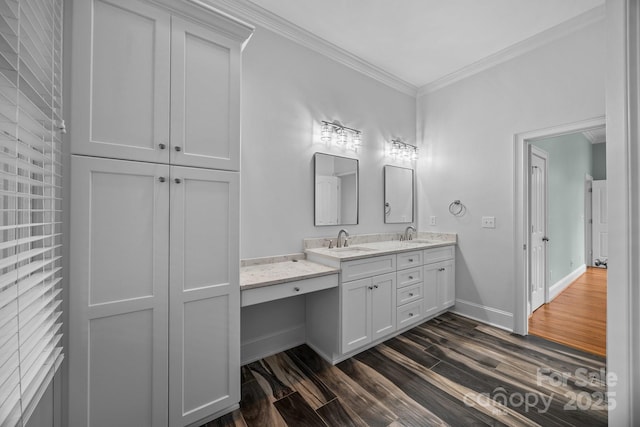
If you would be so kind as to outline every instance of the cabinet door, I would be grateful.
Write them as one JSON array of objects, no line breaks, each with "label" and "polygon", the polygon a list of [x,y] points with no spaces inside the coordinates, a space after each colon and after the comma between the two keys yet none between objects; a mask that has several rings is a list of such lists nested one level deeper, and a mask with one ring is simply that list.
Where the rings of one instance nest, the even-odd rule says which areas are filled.
[{"label": "cabinet door", "polygon": [[73,427],[126,426],[167,426],[168,313],[169,167],[165,165],[73,156],[71,162],[71,209],[72,227],[71,231],[69,303],[69,344],[68,355],[73,367],[69,371],[69,425]]},{"label": "cabinet door", "polygon": [[371,278],[342,283],[341,287],[342,299],[341,317],[342,321],[342,353],[346,353],[371,342],[371,295],[373,288]]},{"label": "cabinet door", "polygon": [[455,303],[455,264],[454,260],[449,260],[438,263],[438,283],[439,305],[440,310],[453,306]]},{"label": "cabinet door", "polygon": [[73,76],[72,94],[71,153],[123,159],[167,163],[169,159],[170,24],[170,15],[147,3],[136,0],[87,0],[73,2],[72,68]]},{"label": "cabinet door", "polygon": [[396,273],[391,273],[371,278],[373,288],[371,292],[372,340],[383,337],[395,331],[396,327]]},{"label": "cabinet door", "polygon": [[188,425],[238,403],[240,398],[240,319],[239,256],[239,173],[171,166],[170,240],[170,318],[169,329],[170,351],[169,386],[169,410],[171,426]]},{"label": "cabinet door", "polygon": [[437,264],[429,264],[424,266],[424,286],[423,291],[424,317],[427,318],[439,312],[440,304],[438,294],[438,269],[441,267]]},{"label": "cabinet door", "polygon": [[172,16],[171,68],[171,164],[193,166],[239,171],[240,140],[240,43],[205,28]]}]

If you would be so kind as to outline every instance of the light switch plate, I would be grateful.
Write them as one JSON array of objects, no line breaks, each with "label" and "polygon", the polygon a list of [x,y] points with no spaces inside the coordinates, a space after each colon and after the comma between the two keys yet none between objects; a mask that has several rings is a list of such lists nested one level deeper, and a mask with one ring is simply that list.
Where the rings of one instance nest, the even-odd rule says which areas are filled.
[{"label": "light switch plate", "polygon": [[436,226],[437,220],[436,216],[430,216],[430,225],[434,226],[435,224]]},{"label": "light switch plate", "polygon": [[482,227],[485,228],[495,228],[495,217],[491,216],[483,216],[482,219]]}]

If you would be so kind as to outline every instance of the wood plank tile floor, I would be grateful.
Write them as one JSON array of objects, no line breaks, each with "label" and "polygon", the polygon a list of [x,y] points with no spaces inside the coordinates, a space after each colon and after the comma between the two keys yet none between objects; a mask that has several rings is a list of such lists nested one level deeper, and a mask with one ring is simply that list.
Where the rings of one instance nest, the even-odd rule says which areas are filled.
[{"label": "wood plank tile floor", "polygon": [[529,333],[546,339],[601,356],[606,356],[606,320],[607,298],[607,269],[589,267],[586,272],[577,279],[550,303],[542,306],[533,313],[529,320]]},{"label": "wood plank tile floor", "polygon": [[380,426],[399,427],[444,425],[459,426],[607,426],[605,371],[605,359],[575,350],[535,337],[520,337],[453,314],[446,313],[334,366],[324,361],[307,346],[303,345],[242,367],[242,397],[240,409],[209,423],[205,427],[338,426]]}]

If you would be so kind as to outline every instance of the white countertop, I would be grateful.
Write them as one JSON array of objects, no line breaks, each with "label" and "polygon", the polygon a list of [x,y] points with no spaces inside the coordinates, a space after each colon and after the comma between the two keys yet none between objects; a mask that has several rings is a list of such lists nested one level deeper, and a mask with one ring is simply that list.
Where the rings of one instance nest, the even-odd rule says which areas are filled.
[{"label": "white countertop", "polygon": [[335,261],[346,261],[376,256],[434,248],[455,245],[457,241],[447,240],[437,240],[415,239],[417,240],[400,241],[396,240],[354,244],[355,245],[344,248],[334,248],[330,249],[326,247],[314,248],[306,249],[307,254],[311,254]]},{"label": "white countertop", "polygon": [[302,259],[295,259],[278,262],[273,262],[244,266],[240,267],[240,282],[241,290],[244,290],[273,285],[327,275],[339,273],[339,269]]}]

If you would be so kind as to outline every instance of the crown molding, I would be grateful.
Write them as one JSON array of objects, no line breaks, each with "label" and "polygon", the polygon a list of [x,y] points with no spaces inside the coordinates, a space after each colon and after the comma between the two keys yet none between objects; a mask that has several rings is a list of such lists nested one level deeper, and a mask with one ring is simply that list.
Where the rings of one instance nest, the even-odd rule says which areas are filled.
[{"label": "crown molding", "polygon": [[415,97],[418,91],[418,87],[378,67],[298,26],[247,0],[208,0],[209,3],[214,3],[220,8],[242,20],[249,21],[254,25],[258,25],[319,53],[382,83],[405,94]]},{"label": "crown molding", "polygon": [[418,97],[422,96],[440,89],[485,70],[505,62],[570,34],[595,23],[602,21],[605,17],[605,6],[601,5],[546,30],[484,58],[436,80],[419,88],[417,94]]}]

